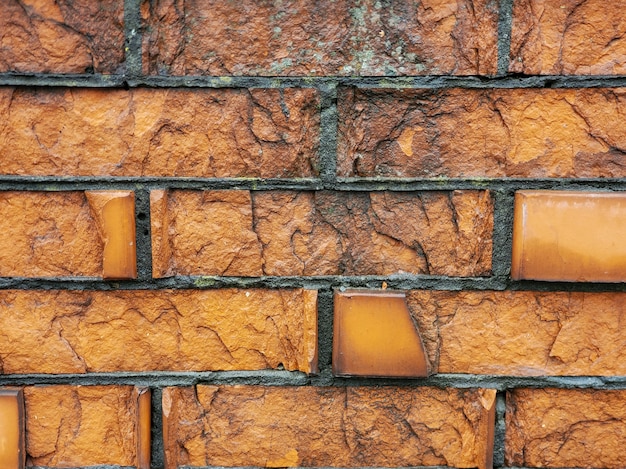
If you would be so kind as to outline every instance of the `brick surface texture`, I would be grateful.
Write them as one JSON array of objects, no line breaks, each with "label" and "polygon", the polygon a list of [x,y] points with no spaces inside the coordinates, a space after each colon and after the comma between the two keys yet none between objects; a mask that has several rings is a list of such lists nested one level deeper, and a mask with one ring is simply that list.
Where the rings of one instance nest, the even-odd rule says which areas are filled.
[{"label": "brick surface texture", "polygon": [[202,371],[221,370],[249,370],[282,367],[289,370],[315,371],[317,346],[316,339],[316,291],[234,290],[225,289],[213,291],[190,290],[170,291],[121,291],[113,293],[94,291],[42,291],[34,292],[10,290],[0,291],[0,362],[3,373],[74,373],[128,371],[188,370]]},{"label": "brick surface texture", "polygon": [[71,175],[238,177],[308,177],[317,175],[317,149],[319,137],[319,117],[316,91],[311,89],[262,90],[103,90],[75,89],[41,90],[0,88],[0,113],[8,117],[0,128],[0,174]]},{"label": "brick surface texture", "polygon": [[493,204],[489,192],[479,191],[408,193],[379,192],[365,193],[311,192],[186,191],[152,192],[153,256],[156,276],[190,274],[255,276],[264,275],[351,275],[388,274],[404,272],[459,276],[476,276],[488,274],[491,268],[491,238],[493,227]]},{"label": "brick surface texture", "polygon": [[484,461],[484,439],[488,425],[487,412],[483,406],[481,390],[451,390],[428,388],[413,390],[395,387],[376,388],[360,387],[334,388],[290,387],[249,387],[198,386],[194,388],[166,388],[163,397],[168,468],[184,465],[198,466],[251,465],[269,467],[297,466],[310,467],[320,466],[361,467],[365,465],[382,466],[430,466],[475,467]]},{"label": "brick surface texture", "polygon": [[434,178],[487,177],[624,177],[626,136],[618,116],[626,109],[626,95],[623,89],[543,90],[533,89],[469,90],[454,88],[442,90],[368,90],[346,89],[339,92],[339,129],[338,174],[344,177]]},{"label": "brick surface texture", "polygon": [[[626,463],[626,275],[618,270],[609,280],[589,275],[593,259],[615,265],[626,232],[614,220],[620,194],[626,193],[626,0],[104,0],[0,0],[0,389],[14,411],[23,394],[26,468],[340,467],[534,468],[623,468]],[[560,274],[554,281],[543,271],[526,278],[511,272],[528,248],[527,213],[514,202],[532,191],[567,193],[548,216],[555,233],[575,233],[580,241],[590,237],[587,197],[604,200],[593,231],[607,235],[589,246],[582,242],[565,257],[562,235],[536,263]],[[374,369],[340,362],[401,348],[403,341],[384,301],[391,297],[410,312],[406,325],[423,343],[422,367],[405,366],[402,351]],[[355,316],[362,355],[336,339],[356,331],[339,320],[346,310]],[[13,414],[0,411],[0,430],[21,429]],[[398,365],[420,376],[392,378]],[[360,299],[338,305],[335,298],[347,292]],[[0,442],[0,468],[6,451],[16,452]],[[365,338],[385,336],[377,346]]]},{"label": "brick surface texture", "polygon": [[237,3],[214,0],[204,2],[195,0],[190,2],[165,1],[156,4],[145,1],[142,5],[142,15],[148,32],[144,35],[143,54],[143,71],[147,74],[193,75],[312,76],[335,75],[399,75],[448,74],[461,75],[492,74],[496,73],[497,2],[488,0],[468,1],[437,0],[428,2],[400,1],[385,3],[373,0],[325,2],[314,9],[306,0],[277,3],[246,0]]},{"label": "brick surface texture", "polygon": [[569,390],[561,389],[517,389],[508,393],[507,400],[506,460],[508,465],[531,467],[580,467],[616,469],[622,467],[626,456],[626,432],[624,431],[626,418],[626,391]]}]

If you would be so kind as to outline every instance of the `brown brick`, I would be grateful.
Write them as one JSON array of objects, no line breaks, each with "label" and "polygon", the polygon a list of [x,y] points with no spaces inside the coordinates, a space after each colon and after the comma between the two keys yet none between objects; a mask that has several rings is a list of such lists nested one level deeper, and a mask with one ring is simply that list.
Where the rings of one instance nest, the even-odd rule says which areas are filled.
[{"label": "brown brick", "polygon": [[626,90],[622,88],[610,89],[521,89],[474,90],[460,89],[398,90],[344,89],[339,92],[338,175],[345,177],[434,178],[483,177],[626,177],[626,132],[620,117],[626,110]]},{"label": "brown brick", "polygon": [[100,276],[102,272],[102,260],[103,246],[87,200],[83,192],[0,192],[0,276],[46,277],[51,276]]},{"label": "brown brick", "polygon": [[26,2],[16,0],[0,1],[0,31],[2,31],[2,42],[0,46],[0,72],[102,73],[106,74],[123,72],[124,58],[124,49],[123,0],[117,0],[102,2],[58,0],[38,0]]},{"label": "brown brick", "polygon": [[620,0],[611,2],[600,0],[563,0],[556,2],[540,0],[523,0],[514,2],[509,71],[527,74],[605,75],[623,75],[626,71],[626,18],[623,13],[626,3]]},{"label": "brown brick", "polygon": [[80,175],[211,177],[309,177],[317,175],[319,128],[318,94],[314,89],[198,89],[194,90],[154,89],[113,90],[61,89],[55,90],[0,88],[0,112],[5,120],[0,128],[0,173],[5,174],[32,175]]},{"label": "brown brick", "polygon": [[226,370],[254,370],[284,366],[286,370],[316,371],[317,362],[316,292],[307,290],[230,290],[44,291],[0,290],[0,372],[8,374],[31,373],[69,373],[166,370],[183,371]]},{"label": "brown brick", "polygon": [[199,386],[195,388],[166,388],[163,393],[165,467],[192,466],[258,466],[269,467],[304,466],[372,467],[421,466],[486,467],[490,445],[488,435],[495,392],[491,390],[382,387],[349,387],[345,388],[319,387]]},{"label": "brown brick", "polygon": [[487,0],[435,0],[428,3],[402,0],[382,4],[373,0],[359,1],[353,0],[325,1],[312,4],[306,0],[297,0],[279,4],[252,0],[225,2],[220,0],[175,2],[171,0],[166,2],[142,2],[142,13],[147,30],[143,37],[143,67],[146,74],[201,75],[321,76],[326,75],[405,75],[442,74],[471,75],[496,73],[498,2]]},{"label": "brown brick", "polygon": [[465,373],[528,376],[557,375],[587,375],[622,376],[626,374],[626,332],[621,325],[626,319],[626,293],[543,292],[525,291],[468,291],[462,292],[413,290],[407,296],[409,307],[416,321],[433,367],[438,366],[438,373]]},{"label": "brown brick", "polygon": [[137,462],[136,450],[137,418],[137,390],[129,386],[57,386],[24,387],[26,415],[26,437],[27,466],[69,467],[99,465],[135,466]]},{"label": "brown brick", "polygon": [[530,467],[579,467],[613,469],[623,468],[626,460],[626,391],[577,390],[557,389],[516,389],[507,393],[505,457],[507,465]]},{"label": "brown brick", "polygon": [[152,222],[154,275],[158,277],[173,275],[241,275],[245,276],[336,275],[384,275],[402,272],[438,275],[469,276],[487,275],[490,271],[493,222],[493,205],[490,194],[484,191],[470,191],[407,193],[391,192],[356,193],[324,192],[171,191],[167,196],[160,190],[152,193]]}]

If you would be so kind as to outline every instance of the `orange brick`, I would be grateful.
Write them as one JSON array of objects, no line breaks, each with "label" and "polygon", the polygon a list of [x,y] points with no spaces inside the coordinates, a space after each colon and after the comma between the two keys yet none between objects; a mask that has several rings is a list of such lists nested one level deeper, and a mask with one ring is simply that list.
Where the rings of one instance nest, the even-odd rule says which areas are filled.
[{"label": "orange brick", "polygon": [[25,433],[24,410],[24,399],[22,389],[0,388],[0,469],[23,469],[25,465]]},{"label": "orange brick", "polygon": [[27,466],[67,467],[104,465],[137,466],[137,389],[129,386],[68,386],[56,385],[43,387],[33,386],[24,388],[26,415],[27,449]]},{"label": "orange brick", "polygon": [[623,468],[626,460],[626,391],[547,389],[515,389],[507,393],[505,456],[506,464],[513,466],[552,468],[571,467],[579,467],[613,469]]},{"label": "orange brick", "polygon": [[2,31],[2,45],[0,49],[0,72],[87,73],[122,73],[124,62],[124,26],[123,22],[124,2],[120,0],[101,2],[57,0],[36,0],[23,3],[16,1],[0,2],[0,31]]},{"label": "orange brick", "polygon": [[103,244],[86,198],[83,192],[0,192],[0,276],[44,277],[63,276],[102,276]]},{"label": "orange brick", "polygon": [[430,178],[501,177],[626,177],[626,131],[621,122],[621,115],[626,113],[626,90],[622,88],[606,89],[438,89],[398,90],[340,89],[338,100],[339,124],[337,175],[344,177]]},{"label": "orange brick", "polygon": [[407,296],[409,308],[418,325],[432,367],[438,367],[438,373],[464,373],[524,376],[566,375],[575,376],[622,376],[626,374],[626,332],[621,325],[626,319],[626,293],[545,292],[525,291],[466,291],[462,292],[413,290]]},{"label": "orange brick", "polygon": [[283,367],[288,370],[314,372],[317,368],[316,292],[307,290],[229,290],[49,291],[0,290],[0,362],[2,373],[69,373],[170,370],[187,371],[226,370],[252,370]]},{"label": "orange brick", "polygon": [[171,469],[181,466],[225,466],[300,467],[333,466],[343,467],[448,466],[465,468],[490,466],[489,454],[493,442],[489,440],[489,428],[493,426],[493,406],[495,395],[494,390],[382,387],[272,387],[250,386],[198,386],[194,388],[167,388],[163,391],[164,445],[167,468]]},{"label": "orange brick", "polygon": [[582,2],[575,0],[562,0],[558,2],[539,0],[523,0],[514,2],[511,41],[511,50],[509,71],[527,74],[600,75],[623,75],[626,71],[626,38],[626,20],[623,11],[625,5],[622,1],[608,2],[600,0],[589,0]]},{"label": "orange brick", "polygon": [[0,112],[5,118],[0,134],[0,173],[24,175],[78,175],[213,177],[310,177],[317,176],[319,128],[318,94],[314,89],[198,89],[194,90],[154,89],[112,90],[78,89],[25,89],[3,88],[0,92]]},{"label": "orange brick", "polygon": [[626,193],[555,191],[518,191],[515,196],[515,205],[511,275],[512,279],[527,279],[557,281],[626,282]]},{"label": "orange brick", "polygon": [[427,4],[406,0],[397,0],[384,6],[373,0],[360,1],[344,0],[312,4],[305,0],[297,0],[279,4],[246,0],[234,3],[219,0],[203,1],[194,0],[179,4],[172,1],[156,3],[143,1],[142,12],[146,28],[143,38],[143,65],[145,74],[174,75],[260,75],[264,76],[383,75],[402,75],[449,74],[462,75],[495,74],[497,65],[496,48],[498,13],[497,3],[484,0],[465,1],[437,0]]},{"label": "orange brick", "polygon": [[273,275],[382,275],[405,272],[437,275],[470,276],[487,275],[491,269],[491,240],[493,228],[493,204],[490,194],[485,191],[428,192],[418,193],[383,192],[363,193],[320,192],[172,191],[166,196],[161,190],[152,193],[153,264],[155,277],[174,275],[237,275],[250,276]]}]

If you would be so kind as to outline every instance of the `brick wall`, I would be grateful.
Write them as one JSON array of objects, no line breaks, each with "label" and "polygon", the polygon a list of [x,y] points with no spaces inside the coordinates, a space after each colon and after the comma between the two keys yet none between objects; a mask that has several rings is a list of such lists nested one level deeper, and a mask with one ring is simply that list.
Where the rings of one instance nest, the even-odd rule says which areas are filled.
[{"label": "brick wall", "polygon": [[[621,197],[626,186],[626,78],[626,2],[517,0],[161,1],[8,0],[0,6],[0,440],[23,414],[25,465],[49,467],[119,466],[169,468],[182,466],[343,467],[624,467],[626,463],[626,260],[624,223],[602,221],[607,239],[573,255],[574,264],[605,248],[618,267],[602,281],[541,281],[511,273],[516,195],[528,190],[594,192],[615,195],[599,211],[619,218],[626,213]],[[369,290],[375,295],[398,294],[420,338],[427,378],[340,376],[333,364],[333,339],[337,339],[336,294]],[[1,411],[6,398],[23,410],[13,413]],[[572,235],[595,222],[582,217]],[[3,467],[19,467],[21,456]]]}]

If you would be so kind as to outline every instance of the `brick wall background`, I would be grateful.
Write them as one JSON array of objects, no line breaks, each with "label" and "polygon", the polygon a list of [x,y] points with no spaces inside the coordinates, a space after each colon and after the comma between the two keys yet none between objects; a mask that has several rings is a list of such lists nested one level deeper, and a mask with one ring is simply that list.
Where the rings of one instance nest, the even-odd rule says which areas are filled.
[{"label": "brick wall background", "polygon": [[[140,393],[151,390],[151,467],[201,466],[478,467],[499,467],[624,467],[626,463],[626,290],[623,283],[513,281],[510,277],[514,196],[518,190],[623,191],[626,187],[626,131],[621,119],[626,105],[626,1],[566,0],[309,1],[303,0],[122,1],[8,0],[0,8],[0,386],[24,389],[27,465],[52,467],[143,466]],[[423,379],[341,378],[332,376],[333,294],[349,288],[381,289],[406,291],[408,306],[422,336],[432,376]],[[111,236],[100,191],[122,191],[135,202],[137,279],[108,279]]]}]

